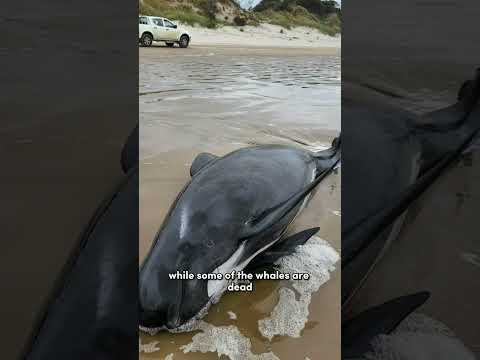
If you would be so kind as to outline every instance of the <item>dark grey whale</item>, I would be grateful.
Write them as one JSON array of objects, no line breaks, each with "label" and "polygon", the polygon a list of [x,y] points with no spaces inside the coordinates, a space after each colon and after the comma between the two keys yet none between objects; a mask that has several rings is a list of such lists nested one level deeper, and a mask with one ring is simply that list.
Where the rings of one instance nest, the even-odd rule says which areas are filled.
[{"label": "dark grey whale", "polygon": [[[429,294],[424,292],[397,298],[386,303],[366,310],[352,318],[347,315],[355,300],[354,295],[374,266],[377,260],[395,238],[402,223],[402,215],[417,198],[425,191],[480,138],[480,73],[478,69],[473,79],[465,82],[459,90],[457,102],[453,105],[418,117],[407,112],[387,106],[369,104],[346,97],[343,103],[342,113],[344,144],[344,177],[342,195],[342,359],[361,359],[371,348],[371,340],[378,335],[391,333],[403,319],[428,299]],[[367,138],[361,134],[367,127],[369,131]],[[355,119],[357,127],[350,126]],[[362,149],[361,154],[351,150]],[[354,172],[357,178],[350,178]]]},{"label": "dark grey whale", "polygon": [[129,360],[138,358],[138,304],[137,300],[138,278],[138,187],[138,126],[130,136],[122,152],[121,163],[126,174],[124,178],[105,199],[93,215],[64,269],[37,325],[33,330],[21,358],[27,360],[63,359],[80,360]]},{"label": "dark grey whale", "polygon": [[459,92],[457,102],[451,106],[420,116],[383,103],[368,103],[344,92],[342,102],[342,116],[344,148],[343,164],[342,207],[342,305],[346,305],[364,280],[381,254],[398,233],[402,224],[402,215],[413,201],[419,197],[441,174],[445,170],[461,157],[462,153],[478,138],[480,129],[480,73],[477,69],[473,79],[465,82]]},{"label": "dark grey whale", "polygon": [[165,219],[140,269],[139,284],[140,323],[142,327],[176,329],[198,318],[209,305],[217,300],[225,289],[226,283],[222,280],[170,280],[168,274],[183,270],[192,273],[225,273],[271,262],[289,251],[288,243],[295,245],[306,241],[317,229],[307,231],[287,239],[283,238],[286,228],[294,219],[315,187],[333,170],[340,160],[340,139],[335,139],[330,149],[315,153],[294,147],[279,145],[269,145],[244,148],[221,157],[205,153],[198,155],[191,166],[192,179],[178,196]]}]

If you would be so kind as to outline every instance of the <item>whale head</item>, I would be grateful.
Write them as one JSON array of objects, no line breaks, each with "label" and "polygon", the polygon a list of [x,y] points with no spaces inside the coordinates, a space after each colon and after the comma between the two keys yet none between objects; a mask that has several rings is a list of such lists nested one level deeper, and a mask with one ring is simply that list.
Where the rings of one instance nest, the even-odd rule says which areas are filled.
[{"label": "whale head", "polygon": [[[219,196],[204,190],[199,200],[199,194],[189,194],[186,190],[173,206],[140,269],[139,280],[140,325],[149,328],[159,328],[176,329],[193,319],[220,296],[228,283],[224,281],[201,279],[197,275],[219,272],[230,272],[237,266],[243,257],[245,248],[240,238],[243,224],[237,219],[244,219],[246,215],[240,206],[233,207]],[[188,273],[193,278],[172,279],[177,273],[184,274]]]}]

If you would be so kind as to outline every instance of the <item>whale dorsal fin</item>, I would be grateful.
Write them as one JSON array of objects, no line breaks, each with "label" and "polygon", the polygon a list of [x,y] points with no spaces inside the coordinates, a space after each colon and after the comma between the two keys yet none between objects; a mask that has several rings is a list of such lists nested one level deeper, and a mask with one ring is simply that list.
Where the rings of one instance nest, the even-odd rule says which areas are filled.
[{"label": "whale dorsal fin", "polygon": [[396,298],[385,303],[367,310],[347,321],[342,326],[342,352],[347,359],[361,358],[366,353],[371,350],[371,341],[378,335],[391,333],[403,320],[420,306],[428,300],[429,292],[421,292]]},{"label": "whale dorsal fin", "polygon": [[195,157],[190,169],[190,174],[192,177],[208,164],[217,159],[218,159],[218,157],[214,155],[209,153],[204,152],[199,154]]}]

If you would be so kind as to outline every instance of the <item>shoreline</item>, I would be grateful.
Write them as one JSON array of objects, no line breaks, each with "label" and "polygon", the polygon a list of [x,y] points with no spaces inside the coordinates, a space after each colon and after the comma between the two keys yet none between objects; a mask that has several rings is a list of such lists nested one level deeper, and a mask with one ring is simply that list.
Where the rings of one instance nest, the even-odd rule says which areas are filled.
[{"label": "shoreline", "polygon": [[[209,55],[216,54],[220,50],[222,55],[233,55],[237,56],[241,55],[270,56],[279,56],[288,52],[288,56],[303,56],[307,55],[326,56],[341,56],[341,50],[336,48],[322,47],[301,47],[271,46],[249,45],[251,46],[232,44],[196,44],[194,43],[186,49],[181,49],[177,47],[173,48],[169,48],[162,42],[154,42],[152,46],[148,48],[142,47],[139,48],[139,54],[141,62],[146,59],[159,56],[176,56],[179,51],[186,52],[185,56],[192,55]],[[155,51],[159,49],[163,50],[161,54]]]}]

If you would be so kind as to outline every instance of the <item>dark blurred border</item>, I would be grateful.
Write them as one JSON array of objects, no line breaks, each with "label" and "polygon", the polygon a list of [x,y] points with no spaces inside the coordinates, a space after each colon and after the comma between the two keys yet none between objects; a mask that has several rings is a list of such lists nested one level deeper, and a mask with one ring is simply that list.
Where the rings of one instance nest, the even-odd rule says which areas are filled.
[{"label": "dark blurred border", "polygon": [[[87,0],[74,2],[57,1],[35,2],[21,0],[2,4],[0,19],[0,83],[1,88],[0,109],[0,219],[1,223],[0,280],[2,332],[0,338],[2,359],[16,359],[25,345],[35,323],[39,320],[55,284],[82,234],[98,207],[124,177],[120,161],[122,148],[129,134],[138,122],[138,83],[137,2],[128,2]],[[135,210],[132,216],[139,218]]]},{"label": "dark blurred border", "polygon": [[[371,194],[372,199],[385,190],[373,187],[375,177],[385,171],[373,161],[367,172],[350,162],[348,154],[364,153],[373,159],[382,157],[384,149],[369,146],[370,132],[357,132],[366,139],[362,148],[354,147],[347,137],[359,127],[360,118],[348,116],[344,110],[352,101],[363,105],[363,116],[369,116],[369,111],[384,111],[386,121],[393,121],[400,113],[393,109],[403,109],[418,116],[456,103],[459,91],[464,81],[473,79],[480,62],[479,32],[477,24],[480,17],[480,3],[468,0],[407,0],[403,1],[365,0],[366,1],[343,1],[342,65],[342,135],[346,135],[343,140],[342,219],[342,232],[350,216],[348,209],[354,208],[355,194],[361,192]],[[346,323],[368,309],[394,299],[423,291],[431,293],[429,300],[419,294],[418,308],[413,298],[401,298],[399,303],[391,303],[392,308],[403,301],[407,308],[411,308],[446,325],[464,345],[478,357],[480,353],[480,342],[477,319],[480,290],[477,282],[480,260],[480,247],[475,216],[479,209],[479,195],[478,178],[480,171],[478,147],[461,156],[418,198],[412,202],[398,237],[390,245],[383,257],[377,263],[362,287],[342,312],[342,323]],[[373,319],[379,319],[378,313],[368,314],[353,326],[349,323],[348,335],[358,332],[354,337],[358,339],[369,331],[382,333]],[[367,173],[371,178],[371,187],[358,188],[353,185]],[[342,284],[352,283],[349,273],[342,270]],[[399,168],[397,176],[390,179],[390,185],[402,175]],[[388,327],[395,329],[393,316]],[[404,319],[400,310],[397,315],[399,321]],[[344,326],[343,339],[347,338]],[[391,142],[404,140],[396,138]]]}]

